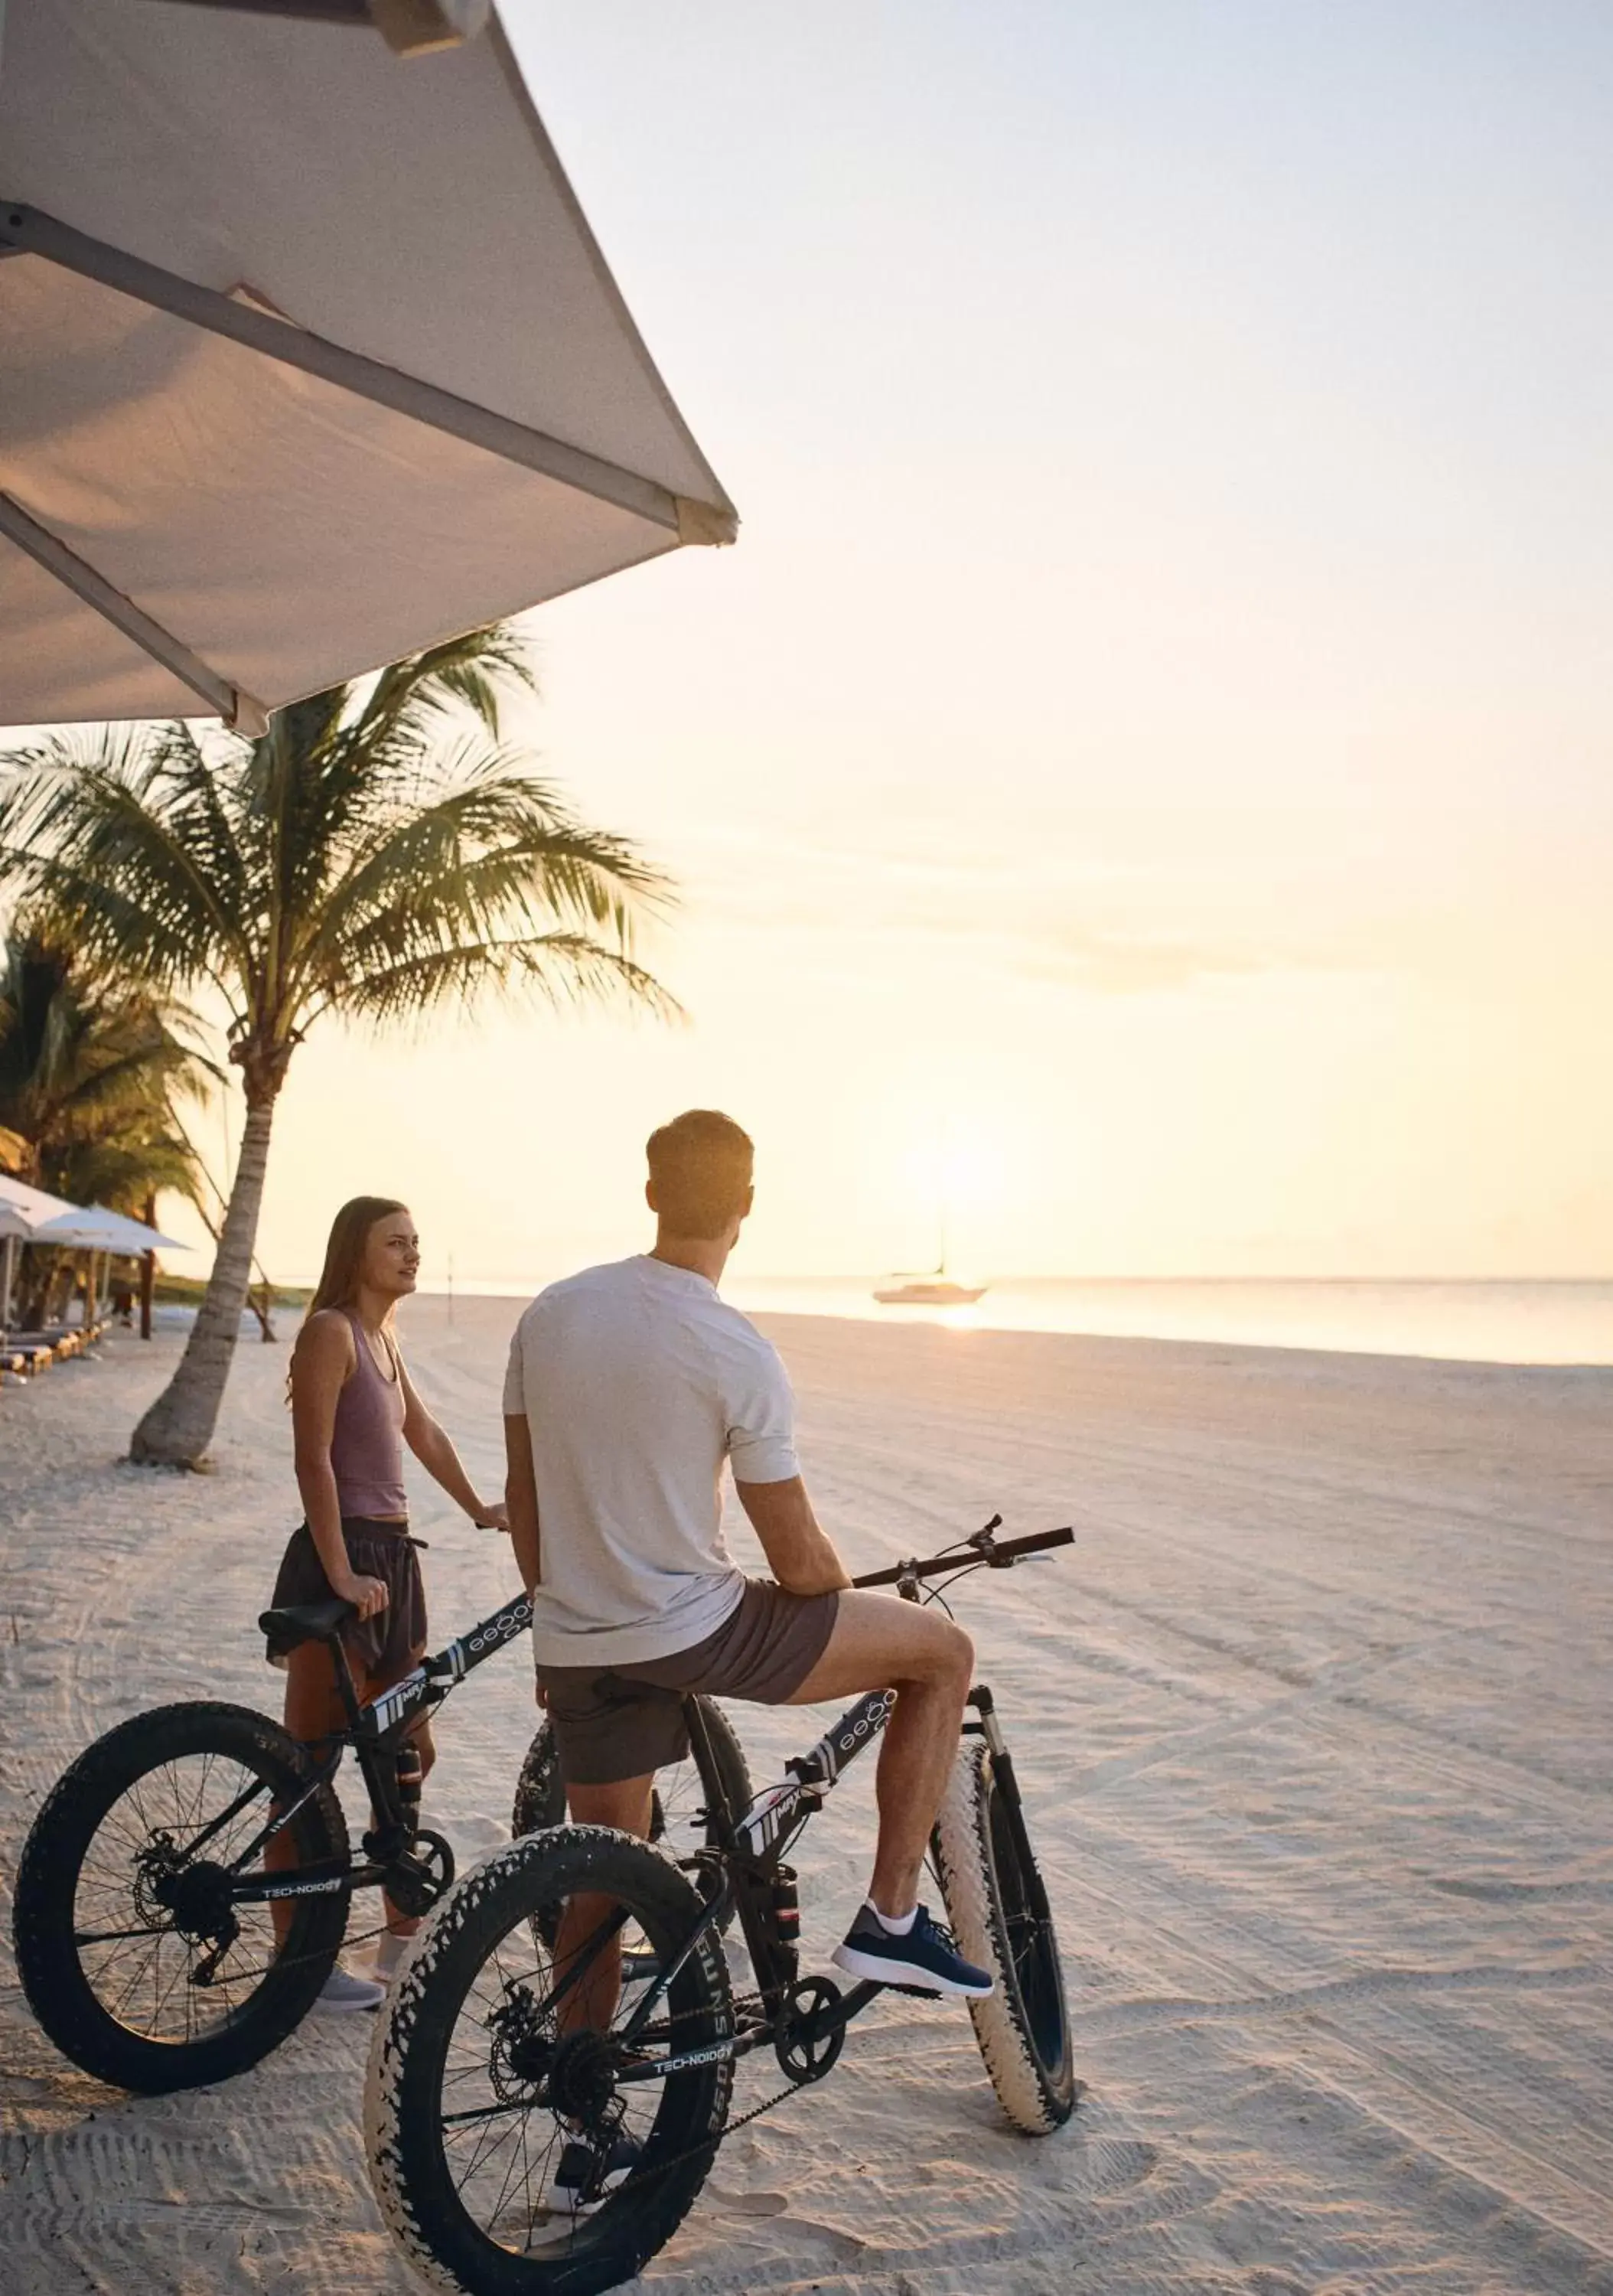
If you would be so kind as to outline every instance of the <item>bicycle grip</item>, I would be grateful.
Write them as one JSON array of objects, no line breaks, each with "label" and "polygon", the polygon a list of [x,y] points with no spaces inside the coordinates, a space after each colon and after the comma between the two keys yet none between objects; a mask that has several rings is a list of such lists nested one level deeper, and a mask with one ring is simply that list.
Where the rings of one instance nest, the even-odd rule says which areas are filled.
[{"label": "bicycle grip", "polygon": [[1073,1544],[1074,1528],[1068,1527],[1000,1543],[988,1554],[965,1546],[946,1555],[902,1562],[854,1578],[852,1586],[860,1589],[897,1584],[909,1575],[921,1578],[945,1575],[981,1563],[992,1568],[1007,1568],[1018,1557]]}]

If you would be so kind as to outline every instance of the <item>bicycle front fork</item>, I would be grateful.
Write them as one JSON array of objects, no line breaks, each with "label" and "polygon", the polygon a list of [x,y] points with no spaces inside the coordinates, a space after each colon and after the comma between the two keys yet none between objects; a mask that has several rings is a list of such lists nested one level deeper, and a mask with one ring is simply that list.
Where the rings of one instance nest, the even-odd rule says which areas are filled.
[{"label": "bicycle front fork", "polygon": [[992,1691],[983,1683],[971,1689],[966,1702],[980,1717],[977,1727],[990,1750],[994,1788],[1000,1801],[1027,1885],[1029,1910],[1039,1923],[1051,1919],[1050,1905],[1038,1865],[1030,1844],[1013,1759],[997,1719]]}]

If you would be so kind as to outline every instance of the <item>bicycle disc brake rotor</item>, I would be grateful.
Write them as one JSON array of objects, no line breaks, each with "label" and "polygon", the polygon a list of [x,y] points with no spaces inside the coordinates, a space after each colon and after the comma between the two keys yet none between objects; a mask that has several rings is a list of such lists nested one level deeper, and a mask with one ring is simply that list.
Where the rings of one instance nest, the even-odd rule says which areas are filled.
[{"label": "bicycle disc brake rotor", "polygon": [[160,1831],[136,1856],[134,1896],[138,1911],[153,1927],[170,1926],[192,1945],[216,1939],[232,1924],[232,1877],[225,1867],[211,1860],[187,1861],[168,1833]]},{"label": "bicycle disc brake rotor", "polygon": [[843,1998],[834,1982],[818,1975],[800,1979],[790,1990],[779,2016],[774,2037],[775,2052],[782,2071],[798,2087],[821,2079],[832,2069],[844,2047],[845,2022],[828,2022]]}]

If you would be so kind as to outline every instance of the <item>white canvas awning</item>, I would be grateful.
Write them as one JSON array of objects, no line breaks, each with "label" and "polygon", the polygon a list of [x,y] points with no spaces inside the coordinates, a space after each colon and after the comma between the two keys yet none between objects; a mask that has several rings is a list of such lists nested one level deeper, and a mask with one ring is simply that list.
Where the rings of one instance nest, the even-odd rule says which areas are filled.
[{"label": "white canvas awning", "polygon": [[496,16],[463,45],[404,60],[370,26],[143,0],[3,0],[0,75],[0,724],[218,713],[255,731],[265,710],[684,544],[731,541],[735,513],[656,373],[547,139]]}]

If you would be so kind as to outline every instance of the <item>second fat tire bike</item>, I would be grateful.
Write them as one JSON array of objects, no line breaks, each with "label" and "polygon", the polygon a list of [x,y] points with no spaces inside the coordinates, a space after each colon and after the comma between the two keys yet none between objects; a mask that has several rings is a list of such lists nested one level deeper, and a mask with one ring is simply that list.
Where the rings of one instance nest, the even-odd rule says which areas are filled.
[{"label": "second fat tire bike", "polygon": [[[185,1702],[130,1718],[85,1751],[58,1781],[36,1816],[17,1871],[12,1925],[19,1974],[35,2017],[66,2056],[102,2081],[156,2095],[220,2080],[255,2065],[291,2033],[315,2004],[343,1945],[355,1892],[384,1889],[405,1914],[429,1913],[454,1879],[453,1849],[442,1835],[422,1829],[398,1761],[413,1727],[477,1667],[528,1629],[532,1608],[524,1595],[507,1603],[373,1700],[359,1702],[340,1639],[355,1607],[337,1598],[264,1612],[259,1626],[282,1647],[318,1639],[331,1648],[346,1723],[316,1753],[258,1711],[218,1702]],[[546,1726],[535,1741],[517,1790],[515,1833],[558,1823],[565,1812]],[[657,1822],[668,1849],[680,1855],[708,1838],[692,1765],[658,1779]],[[347,1751],[355,1754],[371,1802],[372,1825],[354,1845],[334,1786]],[[709,1710],[716,1764],[736,1806],[751,1799],[742,1753],[720,1713]]]},{"label": "second fat tire bike", "polygon": [[[385,2221],[410,2265],[433,2285],[477,2296],[595,2296],[634,2276],[671,2238],[705,2181],[727,2125],[736,2062],[769,2048],[790,2089],[823,2079],[838,2062],[850,2021],[886,1988],[800,1972],[797,1879],[786,1856],[848,1764],[880,1734],[894,1702],[878,1691],[859,1699],[775,1784],[742,1801],[732,1798],[706,1701],[684,1702],[707,1838],[684,1857],[603,1827],[563,1825],[529,1834],[481,1863],[448,1893],[407,1956],[373,2038],[364,2111],[370,2172]],[[1068,2120],[1078,2098],[1063,1980],[1048,1896],[1030,1841],[1012,1758],[988,1686],[978,1683],[932,1840],[932,1859],[961,1951],[993,1973],[996,1989],[969,2006],[986,2068],[1008,2120],[1028,2136],[1045,2136]],[[1069,1529],[999,1542],[997,1518],[958,1547],[857,1579],[921,1601],[924,1586],[983,1568],[1004,1569],[1070,1540]],[[755,1991],[736,1996],[721,1931],[735,1916],[755,1977]],[[571,1900],[581,1906],[562,1948],[558,1914]]]}]

